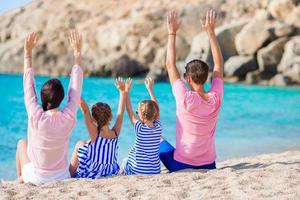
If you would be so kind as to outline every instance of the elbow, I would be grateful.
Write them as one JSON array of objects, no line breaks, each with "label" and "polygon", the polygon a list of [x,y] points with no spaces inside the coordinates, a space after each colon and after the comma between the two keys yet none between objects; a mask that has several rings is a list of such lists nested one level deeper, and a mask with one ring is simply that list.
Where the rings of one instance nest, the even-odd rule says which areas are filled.
[{"label": "elbow", "polygon": [[132,122],[133,126],[136,120],[135,116],[133,115],[131,115],[130,118],[131,124]]},{"label": "elbow", "polygon": [[88,109],[83,109],[82,111],[84,115],[89,115],[90,114]]},{"label": "elbow", "polygon": [[117,137],[120,133],[121,131],[121,128],[117,127],[114,128],[114,130]]},{"label": "elbow", "polygon": [[170,61],[166,61],[165,65],[167,69],[170,69],[172,65],[175,65]]}]

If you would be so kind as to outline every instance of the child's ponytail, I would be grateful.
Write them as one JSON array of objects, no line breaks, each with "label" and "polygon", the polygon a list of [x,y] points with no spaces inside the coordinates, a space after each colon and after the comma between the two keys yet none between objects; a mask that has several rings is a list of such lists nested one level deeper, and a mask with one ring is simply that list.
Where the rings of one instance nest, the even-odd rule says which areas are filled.
[{"label": "child's ponytail", "polygon": [[98,133],[101,129],[101,128],[107,124],[108,124],[112,117],[112,112],[110,106],[108,104],[99,102],[92,106],[91,113],[92,111],[92,117],[97,121],[97,125]]},{"label": "child's ponytail", "polygon": [[151,100],[145,100],[140,102],[140,108],[141,114],[144,120],[153,121],[157,119],[159,115],[159,108],[157,104],[157,103]]}]

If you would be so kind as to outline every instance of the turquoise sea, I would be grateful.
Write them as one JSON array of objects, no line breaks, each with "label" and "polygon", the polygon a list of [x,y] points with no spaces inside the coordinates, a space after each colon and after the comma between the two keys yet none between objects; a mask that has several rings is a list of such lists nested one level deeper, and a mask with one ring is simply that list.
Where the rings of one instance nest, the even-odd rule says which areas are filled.
[{"label": "turquoise sea", "polygon": [[[282,88],[259,86],[236,84],[226,84],[224,99],[216,131],[216,145],[218,161],[235,157],[255,155],[263,153],[278,152],[290,149],[300,149],[300,88]],[[18,75],[0,75],[0,92],[1,96],[0,111],[0,179],[12,179],[16,177],[15,166],[15,154],[17,141],[22,138],[26,138],[27,130],[27,116],[23,100],[22,76]],[[118,93],[114,86],[114,80],[109,78],[84,78],[83,96],[90,106],[97,101],[101,101],[109,103],[114,113],[116,113],[118,102]],[[154,89],[160,104],[162,125],[164,137],[174,144],[175,138],[175,104],[169,83],[156,83]],[[124,158],[134,142],[134,137],[133,128],[130,123],[126,113],[125,118],[122,128],[122,131],[119,142],[119,163]],[[80,111],[78,113],[78,121],[70,139],[69,148],[69,158],[77,140],[88,139],[88,134],[83,121],[83,117]],[[134,109],[139,101],[149,98],[142,79],[135,79],[131,97]],[[42,84],[50,77],[36,77],[38,95]],[[61,79],[67,89],[68,81],[68,77],[62,77]]]}]

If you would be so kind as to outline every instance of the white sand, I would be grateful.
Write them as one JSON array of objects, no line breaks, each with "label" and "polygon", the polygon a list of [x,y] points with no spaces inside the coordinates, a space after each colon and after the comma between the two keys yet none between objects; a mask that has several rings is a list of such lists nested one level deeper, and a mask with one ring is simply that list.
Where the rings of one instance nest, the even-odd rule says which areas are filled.
[{"label": "white sand", "polygon": [[4,184],[0,185],[0,199],[100,199],[203,199],[294,199],[300,199],[300,150],[298,151],[289,151],[284,153],[263,155],[252,157],[234,159],[218,163],[218,169],[208,172],[198,171],[182,172],[156,175],[154,176],[122,176],[97,180],[75,179],[49,183],[38,186],[30,184],[15,185],[11,184]]}]

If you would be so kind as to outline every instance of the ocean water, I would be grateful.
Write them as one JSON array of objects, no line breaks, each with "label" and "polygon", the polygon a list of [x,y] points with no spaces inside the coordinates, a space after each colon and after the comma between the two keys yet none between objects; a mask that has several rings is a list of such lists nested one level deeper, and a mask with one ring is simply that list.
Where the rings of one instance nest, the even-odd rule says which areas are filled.
[{"label": "ocean water", "polygon": [[[290,149],[300,149],[300,88],[282,88],[236,84],[225,84],[225,92],[216,132],[216,138],[217,160],[219,161],[235,157],[247,156],[265,153],[278,152]],[[0,178],[5,179],[12,179],[16,178],[15,165],[15,156],[17,141],[22,138],[26,138],[27,134],[27,116],[23,100],[22,76],[18,75],[0,75],[0,92],[1,96],[0,111]],[[114,85],[114,80],[109,78],[84,78],[83,95],[89,106],[99,101],[106,102],[111,106],[114,114],[116,113],[118,102],[118,92]],[[174,144],[175,140],[175,103],[169,83],[156,83],[154,87],[160,106],[164,137]],[[133,129],[129,121],[127,114],[125,114],[119,142],[119,164],[127,154],[133,144],[135,139]],[[88,139],[88,134],[83,119],[81,111],[78,111],[78,121],[71,136],[69,146],[69,159],[77,140]],[[133,109],[136,109],[138,102],[149,98],[142,79],[135,79],[131,95]],[[36,77],[38,95],[42,85],[49,77]],[[61,77],[60,79],[63,83],[66,91],[69,80],[68,77]],[[206,84],[206,89],[210,86]]]}]

